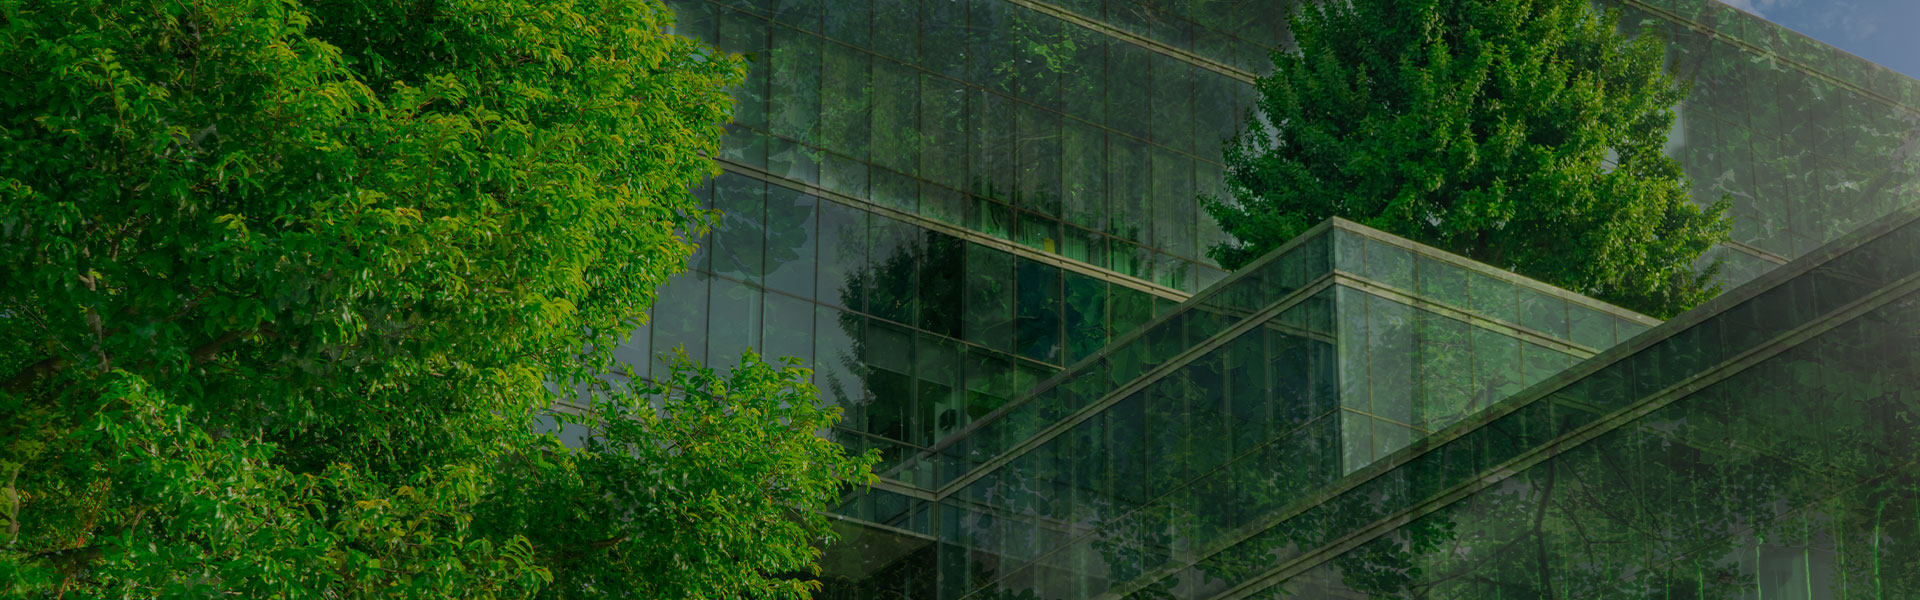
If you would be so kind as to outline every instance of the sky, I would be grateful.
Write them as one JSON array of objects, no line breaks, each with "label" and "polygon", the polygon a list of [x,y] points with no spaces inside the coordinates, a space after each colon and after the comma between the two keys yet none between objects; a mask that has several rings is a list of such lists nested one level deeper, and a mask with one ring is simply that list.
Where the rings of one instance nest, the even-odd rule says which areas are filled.
[{"label": "sky", "polygon": [[1746,11],[1911,77],[1920,78],[1920,0],[1720,0],[1727,4]]}]

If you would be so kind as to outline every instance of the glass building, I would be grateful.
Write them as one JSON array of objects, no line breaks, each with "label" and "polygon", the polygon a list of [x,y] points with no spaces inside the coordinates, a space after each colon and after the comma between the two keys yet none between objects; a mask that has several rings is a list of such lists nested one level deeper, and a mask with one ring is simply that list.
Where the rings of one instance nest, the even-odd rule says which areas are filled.
[{"label": "glass building", "polygon": [[[827,598],[1091,597],[1243,597],[1282,592],[1335,598],[1406,595],[1464,555],[1426,556],[1431,532],[1417,527],[1357,537],[1274,538],[1338,516],[1275,521],[1274,513],[1351,497],[1353,480],[1434,477],[1398,458],[1477,426],[1535,390],[1638,345],[1654,320],[1345,222],[1333,222],[1231,277],[1203,256],[1223,236],[1195,199],[1222,189],[1221,141],[1243,126],[1271,52],[1286,49],[1289,2],[1266,0],[671,0],[682,32],[751,59],[716,177],[697,194],[725,214],[684,275],[663,288],[651,321],[620,353],[644,377],[670,347],[722,368],[746,347],[807,361],[825,398],[846,410],[836,441],[883,454],[881,485],[852,491],[836,512],[843,539],[826,554]],[[1781,285],[1776,270],[1920,198],[1920,84],[1712,0],[1604,0],[1630,31],[1668,39],[1671,71],[1693,87],[1668,146],[1693,179],[1699,200],[1732,199],[1734,240],[1714,250],[1725,284]],[[1436,528],[1547,526],[1534,522],[1433,518]],[[1507,597],[1541,597],[1538,587],[1510,587]],[[1367,562],[1397,552],[1413,563]],[[1493,587],[1447,594],[1481,598]]]}]

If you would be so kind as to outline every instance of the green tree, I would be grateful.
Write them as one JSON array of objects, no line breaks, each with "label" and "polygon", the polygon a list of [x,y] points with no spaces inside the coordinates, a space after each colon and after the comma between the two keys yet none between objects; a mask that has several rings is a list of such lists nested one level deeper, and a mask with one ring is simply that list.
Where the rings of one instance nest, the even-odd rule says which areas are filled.
[{"label": "green tree", "polygon": [[[644,319],[658,285],[686,265],[686,236],[711,222],[686,187],[709,175],[742,61],[665,32],[673,16],[653,0],[313,1],[5,0],[0,9],[0,239],[0,483],[0,575],[9,596],[474,597],[803,597],[826,525],[818,513],[845,480],[867,480],[872,458],[850,455],[815,434],[838,419],[837,409],[820,409],[804,368],[769,366],[750,353],[729,377],[678,361],[655,384],[612,373],[614,347]],[[537,418],[583,426],[593,435],[577,450],[532,429]],[[555,390],[570,390],[571,409],[554,408]]]},{"label": "green tree", "polygon": [[1616,32],[1617,13],[1602,13],[1583,0],[1359,0],[1309,4],[1291,19],[1299,51],[1276,54],[1276,72],[1258,83],[1261,96],[1248,132],[1227,144],[1228,198],[1203,198],[1209,212],[1234,239],[1208,251],[1227,268],[1238,268],[1328,217],[1340,216],[1655,316],[1668,317],[1718,293],[1710,278],[1717,265],[1693,268],[1701,254],[1728,234],[1723,201],[1703,209],[1689,202],[1687,181],[1675,161],[1662,153],[1683,89],[1662,73],[1663,43],[1650,36],[1626,37]]}]

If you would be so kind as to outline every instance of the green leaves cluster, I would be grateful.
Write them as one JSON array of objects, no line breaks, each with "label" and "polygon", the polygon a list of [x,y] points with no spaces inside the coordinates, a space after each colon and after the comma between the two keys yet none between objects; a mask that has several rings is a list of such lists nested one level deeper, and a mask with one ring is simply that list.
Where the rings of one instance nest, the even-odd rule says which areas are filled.
[{"label": "green leaves cluster", "polygon": [[[818,407],[803,369],[770,367],[753,356],[727,378],[680,362],[655,386],[608,374],[614,346],[644,318],[657,286],[686,265],[685,235],[710,223],[686,187],[709,175],[731,104],[723,89],[743,77],[742,61],[665,32],[673,16],[652,0],[382,2],[352,1],[0,0],[0,213],[0,419],[0,576],[9,594],[142,597],[236,594],[247,597],[797,596],[806,586],[782,575],[809,569],[825,524],[806,510],[829,501],[841,480],[864,480],[869,463],[814,435],[839,417]],[[595,430],[594,443],[572,450],[529,426],[553,404],[555,389],[578,389],[583,406],[559,416]]]},{"label": "green leaves cluster", "polygon": [[1227,145],[1229,198],[1205,198],[1207,209],[1236,240],[1215,246],[1208,253],[1230,269],[1245,264],[1328,217],[1340,216],[1661,318],[1683,311],[1718,292],[1709,279],[1717,265],[1694,269],[1701,254],[1729,233],[1723,202],[1703,208],[1689,202],[1686,177],[1663,151],[1683,89],[1662,72],[1664,45],[1649,35],[1629,39],[1616,31],[1617,14],[1603,13],[1583,0],[1361,0],[1309,3],[1291,21],[1299,51],[1276,53],[1276,72],[1260,81],[1257,113],[1247,132]]}]

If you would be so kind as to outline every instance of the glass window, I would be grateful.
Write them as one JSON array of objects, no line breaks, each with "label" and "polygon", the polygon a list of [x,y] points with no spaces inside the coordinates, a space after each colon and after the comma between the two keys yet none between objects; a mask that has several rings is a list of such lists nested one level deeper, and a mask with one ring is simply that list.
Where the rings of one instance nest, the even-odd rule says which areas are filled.
[{"label": "glass window", "polygon": [[1369,410],[1367,371],[1369,344],[1367,313],[1367,294],[1342,286],[1332,288],[1336,293],[1338,326],[1337,337],[1340,367],[1340,383],[1339,393],[1342,406],[1364,412]]},{"label": "glass window", "polygon": [[813,298],[816,275],[816,208],[819,201],[813,196],[773,184],[768,187],[766,214],[766,286],[771,289],[789,293],[804,298]]},{"label": "glass window", "polygon": [[660,291],[654,309],[652,326],[655,334],[652,346],[655,352],[663,354],[670,353],[676,348],[684,348],[687,354],[697,360],[706,355],[707,323],[706,317],[709,276],[704,272],[690,271],[674,276]]},{"label": "glass window", "polygon": [[1473,328],[1473,352],[1476,375],[1479,381],[1478,398],[1466,408],[1470,411],[1478,411],[1523,389],[1524,381],[1520,367],[1522,359],[1519,340],[1490,330]]},{"label": "glass window", "polygon": [[967,250],[965,314],[963,326],[964,339],[992,348],[1010,352],[1013,347],[1014,293],[1013,286],[1014,278],[1013,255],[980,245],[968,244]]},{"label": "glass window", "polygon": [[1417,404],[1421,412],[1411,424],[1433,430],[1446,426],[1464,415],[1474,395],[1472,327],[1466,323],[1430,312],[1420,311],[1416,316],[1420,326],[1418,360],[1420,390]]},{"label": "glass window", "polygon": [[[720,48],[752,57],[767,57],[768,33],[766,20],[739,11],[722,10],[719,22]],[[732,115],[734,123],[762,130],[766,129],[768,65],[764,62],[750,62],[749,75],[742,83],[731,90],[735,103]]]},{"label": "glass window", "polygon": [[770,127],[774,134],[805,142],[818,143],[816,136],[820,113],[821,65],[821,38],[777,26],[773,30],[774,44],[771,50],[771,102]]},{"label": "glass window", "polygon": [[651,315],[649,315],[649,322],[640,326],[626,339],[621,342],[613,351],[613,358],[616,362],[612,370],[618,373],[624,372],[630,366],[634,377],[645,378],[649,376],[654,357],[651,349],[652,333]]},{"label": "glass window", "polygon": [[706,361],[709,366],[722,371],[737,366],[743,350],[760,347],[761,313],[763,292],[756,288],[724,278],[713,278],[710,306],[707,312],[709,345]]},{"label": "glass window", "polygon": [[865,275],[868,312],[878,317],[900,323],[916,323],[915,296],[918,279],[920,229],[915,225],[875,215],[870,217],[869,246],[870,269]]},{"label": "glass window", "polygon": [[924,253],[919,276],[919,327],[924,330],[955,338],[962,337],[962,319],[965,275],[966,243],[958,238],[938,232],[926,231]]},{"label": "glass window", "polygon": [[1016,145],[1019,189],[1015,201],[1016,206],[1052,217],[1060,215],[1061,197],[1061,124],[1058,115],[1029,104],[1020,104],[1018,112],[1018,128]]},{"label": "glass window", "polygon": [[1111,285],[1110,290],[1111,295],[1109,312],[1110,318],[1109,338],[1114,339],[1143,325],[1153,318],[1153,296],[1146,292],[1121,285]]},{"label": "glass window", "polygon": [[816,288],[818,301],[836,304],[856,310],[865,310],[864,285],[857,280],[867,270],[867,225],[868,213],[836,202],[824,201],[819,203],[819,268]]},{"label": "glass window", "polygon": [[1466,274],[1462,269],[1427,257],[1421,256],[1416,259],[1416,275],[1418,282],[1420,295],[1430,300],[1461,309],[1467,309],[1472,306],[1468,301],[1468,286]]},{"label": "glass window", "polygon": [[1367,311],[1368,374],[1371,403],[1370,412],[1375,416],[1410,425],[1419,421],[1415,402],[1414,371],[1418,350],[1414,309],[1394,301],[1366,294]]},{"label": "glass window", "polygon": [[1110,133],[1109,155],[1111,160],[1108,165],[1110,214],[1107,232],[1134,243],[1147,239],[1149,214],[1148,204],[1151,191],[1149,181],[1150,167],[1146,158],[1144,145],[1135,140]]},{"label": "glass window", "polygon": [[[871,146],[873,163],[906,174],[916,174],[919,163],[920,115],[919,73],[910,67],[886,60],[879,60],[873,64],[873,119]],[[889,1],[889,5],[906,3]]]},{"label": "glass window", "polygon": [[1570,304],[1568,309],[1571,334],[1571,341],[1596,350],[1604,350],[1616,344],[1612,324],[1612,318],[1608,315],[1577,304]]},{"label": "glass window", "polygon": [[1050,253],[1057,253],[1060,249],[1058,243],[1059,235],[1057,222],[1045,216],[1023,211],[1016,211],[1020,218],[1018,241],[1023,245]]},{"label": "glass window", "polygon": [[969,187],[973,194],[1005,202],[1011,200],[1015,179],[1015,150],[1013,142],[1015,119],[1011,101],[1004,97],[982,91],[973,94],[968,109],[972,125],[971,129]]},{"label": "glass window", "polygon": [[1616,325],[1616,335],[1619,340],[1626,340],[1638,335],[1643,332],[1647,331],[1649,327],[1627,319],[1615,317]]},{"label": "glass window", "polygon": [[920,182],[920,197],[918,215],[956,226],[965,226],[967,197],[961,193],[932,183]]},{"label": "glass window", "polygon": [[886,169],[877,167],[870,170],[872,193],[870,200],[881,206],[908,213],[914,212],[918,204],[919,196],[919,181],[909,176]]},{"label": "glass window", "polygon": [[1523,350],[1525,355],[1524,386],[1531,386],[1565,369],[1573,364],[1575,360],[1572,356],[1541,346],[1530,343],[1524,343]]},{"label": "glass window", "polygon": [[1369,239],[1366,243],[1367,277],[1378,282],[1403,291],[1414,291],[1413,254],[1406,249]]},{"label": "glass window", "polygon": [[870,47],[873,9],[870,0],[833,0],[831,10],[826,11],[824,33],[828,38],[860,48]]},{"label": "glass window", "polygon": [[1153,139],[1157,142],[1178,150],[1191,152],[1194,148],[1193,115],[1193,81],[1195,66],[1170,56],[1156,53],[1152,55],[1151,70],[1153,94],[1151,105]]},{"label": "glass window", "polygon": [[920,36],[923,47],[922,65],[928,69],[951,78],[966,79],[967,36],[968,32],[966,11],[969,3],[940,0],[928,0],[922,3],[922,17],[920,25]]},{"label": "glass window", "polygon": [[1151,93],[1150,64],[1152,53],[1141,46],[1115,40],[1107,43],[1109,67],[1106,89],[1107,115],[1107,125],[1137,138],[1144,139],[1149,137],[1149,125],[1153,117],[1149,112]]},{"label": "glass window", "polygon": [[1519,286],[1521,320],[1519,324],[1530,329],[1561,339],[1569,339],[1570,334],[1567,316],[1567,302],[1563,299]]},{"label": "glass window", "polygon": [[1057,364],[1061,362],[1061,320],[1062,296],[1060,268],[1022,258],[1018,258],[1018,315],[1016,341],[1019,354],[1038,361]]},{"label": "glass window", "polygon": [[[874,50],[891,58],[910,64],[918,63],[919,57],[919,36],[920,6],[918,2],[908,1],[878,1],[873,9],[873,28]],[[840,4],[836,2],[835,6],[837,11]]]},{"label": "glass window", "polygon": [[1007,357],[998,353],[976,348],[968,348],[966,357],[967,361],[965,373],[968,395],[965,420],[969,422],[979,419],[1004,405],[1016,394],[1014,368]]},{"label": "glass window", "polygon": [[800,29],[811,32],[816,32],[820,31],[823,10],[822,5],[823,0],[771,0],[774,6],[771,12],[775,20]]},{"label": "glass window", "polygon": [[1344,472],[1350,472],[1366,466],[1373,461],[1372,418],[1364,414],[1342,409],[1338,414],[1341,427]]},{"label": "glass window", "polygon": [[777,137],[768,139],[768,161],[766,167],[770,173],[791,180],[815,184],[819,183],[819,165],[817,159],[817,152],[797,142]]},{"label": "glass window", "polygon": [[863,431],[896,440],[910,441],[911,416],[916,412],[913,407],[914,332],[908,328],[868,318],[862,353],[863,363],[867,368],[866,381],[872,398],[865,412],[867,419]]},{"label": "glass window", "polygon": [[[1184,257],[1196,256],[1194,194],[1192,179],[1192,158],[1156,146],[1152,155],[1152,183],[1153,245],[1160,250]],[[1189,290],[1189,286],[1173,286]]]},{"label": "glass window", "polygon": [[869,170],[867,164],[838,154],[822,153],[820,185],[825,188],[854,198],[865,198],[869,196]]},{"label": "glass window", "polygon": [[[821,90],[821,140],[828,149],[861,160],[866,159],[870,127],[872,82],[870,72],[870,55],[838,44],[825,44],[824,49],[824,83]],[[836,6],[835,15],[830,15],[830,20],[838,20],[840,9]]]},{"label": "glass window", "polygon": [[1104,122],[1106,105],[1103,95],[1106,85],[1106,45],[1113,39],[1091,29],[1069,26],[1064,28],[1064,33],[1071,42],[1072,54],[1063,60],[1061,66],[1066,69],[1062,76],[1062,107],[1067,113],[1098,123]]},{"label": "glass window", "polygon": [[813,368],[813,342],[814,334],[813,303],[775,292],[764,295],[765,302],[761,351],[766,361],[777,366],[780,358],[791,357],[801,359],[806,367]]},{"label": "glass window", "polygon": [[1468,271],[1468,276],[1471,300],[1471,309],[1484,316],[1508,323],[1519,323],[1516,286],[1508,282],[1474,271]]},{"label": "glass window", "polygon": [[764,238],[766,234],[765,205],[766,186],[762,181],[726,172],[715,180],[714,208],[723,213],[713,233],[713,253],[711,268],[716,274],[758,284],[762,280],[764,269]]},{"label": "glass window", "polygon": [[1063,226],[1061,254],[1069,258],[1098,267],[1106,267],[1108,255],[1106,244],[1107,239],[1105,235],[1075,227]]},{"label": "glass window", "polygon": [[965,422],[961,375],[961,347],[958,343],[935,336],[921,334],[918,338],[916,365],[917,394],[920,412],[917,418],[918,428],[916,444],[929,445],[958,430]]},{"label": "glass window", "polygon": [[1013,222],[1012,209],[1006,205],[983,198],[976,198],[968,215],[969,228],[992,236],[1007,239],[1012,238]]},{"label": "glass window", "polygon": [[709,44],[714,44],[718,39],[716,28],[716,17],[714,13],[721,8],[704,0],[673,0],[668,3],[674,13],[676,22],[672,32],[676,34],[701,40]]},{"label": "glass window", "polygon": [[1107,339],[1106,304],[1108,295],[1106,282],[1093,277],[1069,271],[1064,274],[1066,309],[1065,327],[1067,338],[1065,364],[1071,364],[1093,353],[1106,344]]},{"label": "glass window", "polygon": [[920,119],[918,131],[922,134],[919,175],[948,188],[959,189],[965,187],[968,123],[966,112],[967,87],[963,84],[929,74],[921,76]]}]

